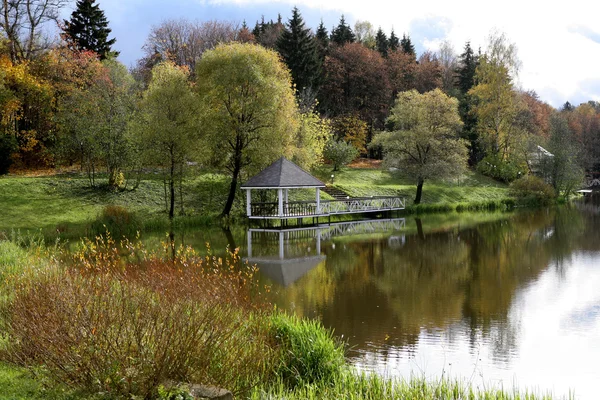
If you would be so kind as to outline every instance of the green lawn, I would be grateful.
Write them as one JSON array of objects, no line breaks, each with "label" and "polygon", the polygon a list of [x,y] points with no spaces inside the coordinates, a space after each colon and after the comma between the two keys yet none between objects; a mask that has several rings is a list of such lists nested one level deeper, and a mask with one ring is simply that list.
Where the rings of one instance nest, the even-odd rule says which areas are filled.
[{"label": "green lawn", "polygon": [[[316,171],[316,175],[325,182],[332,183],[331,175],[334,174],[333,185],[355,197],[382,196],[399,196],[407,198],[411,205],[416,193],[416,186],[414,181],[398,172],[379,169],[363,169],[345,168],[339,171],[332,172],[330,167],[322,167]],[[477,202],[493,200],[500,200],[508,197],[508,186],[473,171],[469,171],[458,179],[443,181],[426,181],[423,188],[422,204]]]}]

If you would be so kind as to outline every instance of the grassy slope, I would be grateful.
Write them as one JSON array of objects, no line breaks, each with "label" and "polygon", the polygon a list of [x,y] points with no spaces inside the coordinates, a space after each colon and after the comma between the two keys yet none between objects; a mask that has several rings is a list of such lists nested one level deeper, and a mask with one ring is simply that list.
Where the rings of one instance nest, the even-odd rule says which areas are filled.
[{"label": "grassy slope", "polygon": [[[392,172],[380,169],[364,169],[346,168],[340,171],[332,172],[330,168],[324,167],[317,170],[317,175],[322,179],[331,182],[331,174],[334,174],[334,186],[338,187],[354,197],[391,195],[406,197],[411,205],[416,193],[416,187],[413,181],[397,172]],[[492,200],[499,200],[508,197],[508,187],[503,184],[472,171],[469,171],[459,179],[451,181],[426,181],[423,190],[422,204],[440,203],[450,203],[473,202]]]},{"label": "grassy slope", "polygon": [[[145,176],[137,189],[114,192],[101,188],[90,189],[86,176],[77,174],[42,177],[20,177],[16,176],[0,177],[0,203],[3,207],[3,215],[0,221],[0,231],[9,232],[13,229],[32,230],[44,229],[48,230],[61,229],[70,224],[86,224],[95,219],[106,205],[119,205],[137,213],[145,220],[165,217],[164,188],[159,176],[152,174]],[[348,168],[335,172],[334,185],[354,196],[398,195],[408,198],[411,205],[416,190],[413,182],[399,174],[379,169]],[[469,172],[459,180],[450,182],[425,182],[423,204],[472,202],[503,199],[509,195],[506,186],[473,172]],[[184,185],[184,202],[186,215],[217,216],[226,200],[229,179],[225,175],[212,173],[192,172]],[[290,191],[291,200],[313,199],[314,193],[306,191]],[[330,182],[331,169],[325,165],[314,173],[326,182]],[[234,214],[243,214],[245,197],[240,192],[234,207]],[[323,200],[329,197],[323,193]]]}]

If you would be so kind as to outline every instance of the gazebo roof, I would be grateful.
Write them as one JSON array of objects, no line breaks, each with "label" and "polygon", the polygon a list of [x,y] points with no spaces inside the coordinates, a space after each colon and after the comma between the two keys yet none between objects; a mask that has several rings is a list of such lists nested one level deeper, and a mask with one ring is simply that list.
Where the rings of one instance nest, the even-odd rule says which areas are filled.
[{"label": "gazebo roof", "polygon": [[250,179],[240,187],[243,189],[260,188],[310,188],[325,187],[326,185],[318,179],[314,177],[292,162],[282,157],[268,167]]}]

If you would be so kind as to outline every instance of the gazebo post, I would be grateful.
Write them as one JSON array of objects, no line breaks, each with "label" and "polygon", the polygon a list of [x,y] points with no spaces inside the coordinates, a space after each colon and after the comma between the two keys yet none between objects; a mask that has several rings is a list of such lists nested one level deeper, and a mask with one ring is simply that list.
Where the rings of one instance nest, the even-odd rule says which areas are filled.
[{"label": "gazebo post", "polygon": [[280,187],[280,189],[278,189],[278,216],[282,217],[283,215],[283,191]]},{"label": "gazebo post", "polygon": [[289,200],[288,191],[289,189],[286,188],[285,191],[285,203],[286,205],[290,202],[289,201],[288,198]]},{"label": "gazebo post", "polygon": [[251,189],[246,189],[246,208],[247,216],[250,217],[251,215]]},{"label": "gazebo post", "polygon": [[316,204],[317,214],[321,214],[320,197],[320,188],[317,187],[316,190]]}]

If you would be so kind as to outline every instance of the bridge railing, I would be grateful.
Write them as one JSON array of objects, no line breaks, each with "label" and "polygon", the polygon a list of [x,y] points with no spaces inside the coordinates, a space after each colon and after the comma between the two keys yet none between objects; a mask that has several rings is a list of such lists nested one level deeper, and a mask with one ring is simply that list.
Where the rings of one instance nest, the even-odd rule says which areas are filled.
[{"label": "bridge railing", "polygon": [[314,201],[302,201],[283,203],[283,214],[279,215],[279,204],[276,202],[260,202],[251,204],[251,217],[298,217],[345,214],[392,210],[396,210],[405,208],[405,200],[398,197],[364,197],[362,198],[353,198],[321,201],[319,205]]}]

